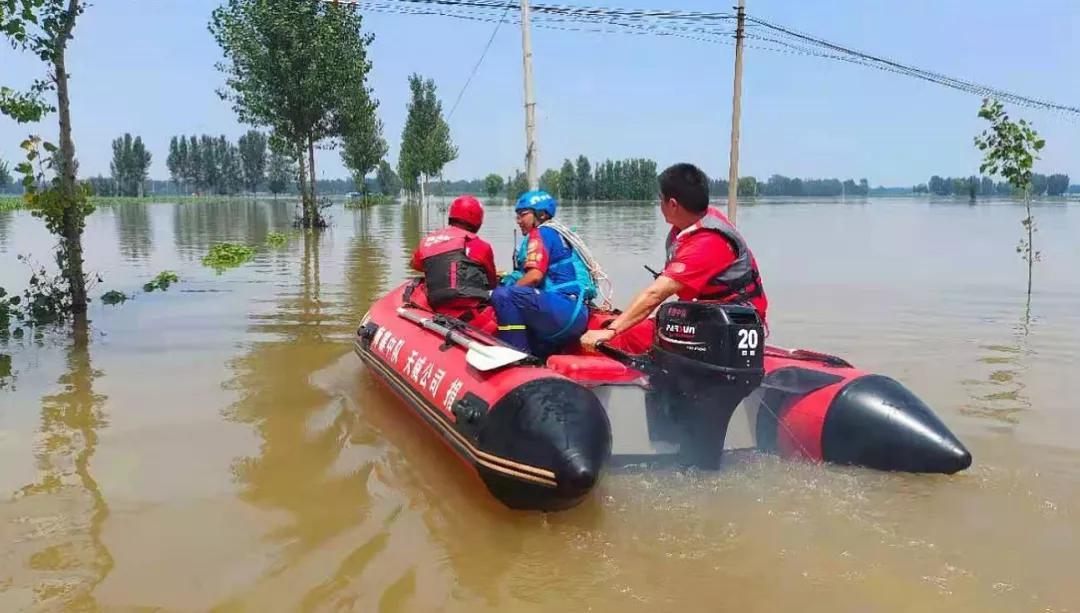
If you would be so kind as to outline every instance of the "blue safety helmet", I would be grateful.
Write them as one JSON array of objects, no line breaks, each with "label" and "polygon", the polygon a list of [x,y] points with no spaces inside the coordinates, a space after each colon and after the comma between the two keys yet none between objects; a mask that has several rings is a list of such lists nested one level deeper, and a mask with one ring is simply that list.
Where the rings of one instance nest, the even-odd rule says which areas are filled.
[{"label": "blue safety helmet", "polygon": [[555,198],[545,191],[541,190],[534,190],[522,194],[517,201],[515,208],[515,212],[527,209],[531,209],[538,213],[543,212],[547,214],[549,218],[553,218],[556,214],[557,204]]}]

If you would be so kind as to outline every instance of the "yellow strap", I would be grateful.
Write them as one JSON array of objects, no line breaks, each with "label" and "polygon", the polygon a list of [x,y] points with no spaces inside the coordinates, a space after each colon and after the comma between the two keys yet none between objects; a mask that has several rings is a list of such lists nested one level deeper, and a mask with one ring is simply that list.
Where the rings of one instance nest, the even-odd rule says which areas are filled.
[{"label": "yellow strap", "polygon": [[527,329],[525,325],[500,325],[496,328],[500,331],[523,330]]}]

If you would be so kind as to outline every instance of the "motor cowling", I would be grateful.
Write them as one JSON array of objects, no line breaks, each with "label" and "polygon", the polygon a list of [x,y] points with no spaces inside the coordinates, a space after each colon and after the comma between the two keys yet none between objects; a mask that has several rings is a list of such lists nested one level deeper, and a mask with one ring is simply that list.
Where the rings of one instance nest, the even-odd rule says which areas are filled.
[{"label": "motor cowling", "polygon": [[744,305],[678,301],[662,304],[658,312],[653,343],[653,357],[665,375],[680,378],[685,376],[694,379],[717,379],[725,384],[736,386],[746,385],[757,387],[764,375],[764,330],[759,316],[754,308]]},{"label": "motor cowling", "polygon": [[738,404],[761,383],[764,373],[764,328],[756,309],[744,305],[701,302],[677,301],[663,304],[658,311],[651,355],[654,367],[652,378],[655,399],[682,427],[680,453],[684,462],[706,468],[716,468],[719,464],[729,421]]}]

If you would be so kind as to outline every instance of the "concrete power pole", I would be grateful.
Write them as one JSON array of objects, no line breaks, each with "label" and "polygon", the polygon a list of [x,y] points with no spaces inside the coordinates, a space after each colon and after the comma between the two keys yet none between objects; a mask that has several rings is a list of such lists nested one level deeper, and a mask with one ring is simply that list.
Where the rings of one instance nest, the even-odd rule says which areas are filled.
[{"label": "concrete power pole", "polygon": [[535,119],[535,101],[533,92],[532,59],[530,28],[529,5],[528,0],[521,0],[521,20],[523,55],[526,128],[527,162],[527,177],[530,190],[537,190],[539,186],[539,177],[537,167],[537,147],[535,133],[536,128]]},{"label": "concrete power pole", "polygon": [[737,11],[736,49],[735,60],[732,117],[731,140],[729,163],[729,180],[727,214],[732,224],[736,223],[737,203],[738,173],[741,108],[741,91],[742,87],[743,49],[745,14],[745,0],[739,0]]}]

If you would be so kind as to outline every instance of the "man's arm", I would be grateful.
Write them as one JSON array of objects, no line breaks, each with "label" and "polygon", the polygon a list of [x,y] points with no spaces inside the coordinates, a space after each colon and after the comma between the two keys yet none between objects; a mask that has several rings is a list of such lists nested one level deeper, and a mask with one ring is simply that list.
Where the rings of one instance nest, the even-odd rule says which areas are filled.
[{"label": "man's arm", "polygon": [[683,284],[664,275],[659,275],[651,285],[637,295],[623,313],[610,322],[606,329],[588,331],[581,338],[581,344],[586,351],[595,351],[596,343],[608,341],[645,319],[657,307],[669,297],[684,288]]},{"label": "man's arm", "polygon": [[609,324],[608,329],[612,330],[616,335],[628,329],[648,317],[660,304],[683,288],[683,284],[662,274],[654,280],[652,284],[635,297],[625,311]]},{"label": "man's arm", "polygon": [[529,286],[534,287],[538,285],[543,281],[544,273],[536,268],[530,268],[525,273],[516,283],[515,285],[522,286]]}]

